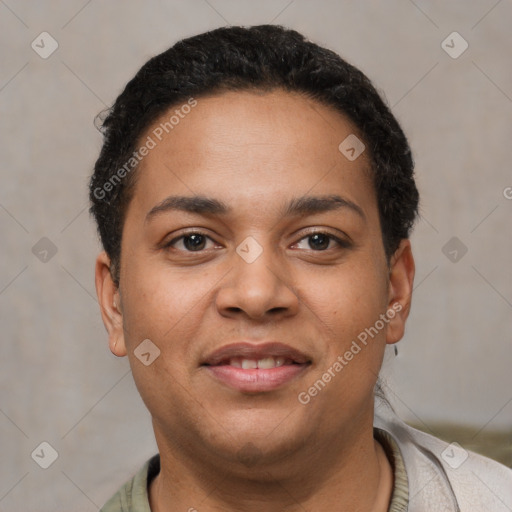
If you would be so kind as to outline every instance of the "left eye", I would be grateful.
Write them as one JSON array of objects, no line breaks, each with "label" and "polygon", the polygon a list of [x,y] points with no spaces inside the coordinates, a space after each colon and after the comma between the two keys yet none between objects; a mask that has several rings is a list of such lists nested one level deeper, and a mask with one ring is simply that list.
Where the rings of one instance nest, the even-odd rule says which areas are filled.
[{"label": "left eye", "polygon": [[295,246],[297,246],[305,240],[308,240],[309,247],[298,247],[304,249],[310,249],[320,251],[326,250],[330,248],[329,244],[333,241],[339,245],[343,245],[341,241],[337,238],[331,235],[324,233],[319,232],[317,233],[312,233],[301,239]]}]

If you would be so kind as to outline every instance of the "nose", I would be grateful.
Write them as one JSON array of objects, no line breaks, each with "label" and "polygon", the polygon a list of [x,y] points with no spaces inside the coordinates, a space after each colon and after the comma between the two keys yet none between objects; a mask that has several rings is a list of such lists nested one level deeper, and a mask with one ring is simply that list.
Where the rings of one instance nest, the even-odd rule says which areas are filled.
[{"label": "nose", "polygon": [[222,286],[216,296],[216,306],[221,315],[228,317],[236,317],[244,314],[249,318],[259,320],[269,317],[274,320],[281,316],[286,317],[296,314],[299,306],[299,300],[291,281],[290,272],[270,248],[263,248],[262,253],[253,261],[244,259],[237,253],[233,254],[232,271],[227,274]]}]

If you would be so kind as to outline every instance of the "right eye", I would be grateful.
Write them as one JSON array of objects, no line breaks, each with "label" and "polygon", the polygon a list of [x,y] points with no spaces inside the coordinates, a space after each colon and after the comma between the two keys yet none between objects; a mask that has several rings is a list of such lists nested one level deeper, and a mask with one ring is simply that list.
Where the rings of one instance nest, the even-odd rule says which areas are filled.
[{"label": "right eye", "polygon": [[212,239],[202,232],[194,231],[182,235],[173,239],[169,242],[165,244],[164,248],[171,248],[182,251],[189,252],[199,252],[205,249],[205,246],[208,240],[214,242]]}]

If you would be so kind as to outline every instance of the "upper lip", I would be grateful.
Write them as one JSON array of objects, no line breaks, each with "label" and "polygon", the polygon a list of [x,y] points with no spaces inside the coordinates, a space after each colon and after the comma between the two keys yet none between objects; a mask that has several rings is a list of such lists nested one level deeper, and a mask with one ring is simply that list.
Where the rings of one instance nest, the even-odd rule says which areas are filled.
[{"label": "upper lip", "polygon": [[268,357],[283,357],[291,360],[295,363],[301,364],[311,362],[310,358],[300,351],[292,347],[282,343],[276,342],[267,342],[255,344],[248,342],[241,342],[225,345],[215,350],[203,361],[202,365],[217,365],[232,358],[240,357],[244,359],[258,360]]}]

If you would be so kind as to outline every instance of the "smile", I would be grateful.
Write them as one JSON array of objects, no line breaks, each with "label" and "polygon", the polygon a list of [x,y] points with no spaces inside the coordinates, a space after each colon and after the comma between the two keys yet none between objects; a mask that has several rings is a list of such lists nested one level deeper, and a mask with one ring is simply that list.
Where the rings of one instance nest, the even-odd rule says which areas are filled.
[{"label": "smile", "polygon": [[282,387],[302,374],[310,366],[311,361],[307,356],[295,349],[280,343],[267,343],[255,345],[248,343],[239,343],[228,345],[212,353],[202,365],[216,381],[241,392],[252,393],[268,392]]}]

